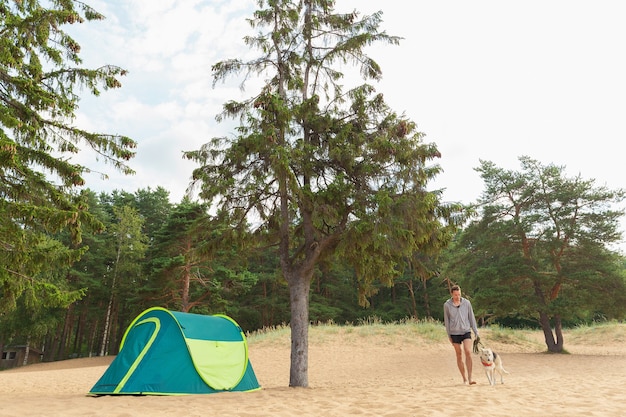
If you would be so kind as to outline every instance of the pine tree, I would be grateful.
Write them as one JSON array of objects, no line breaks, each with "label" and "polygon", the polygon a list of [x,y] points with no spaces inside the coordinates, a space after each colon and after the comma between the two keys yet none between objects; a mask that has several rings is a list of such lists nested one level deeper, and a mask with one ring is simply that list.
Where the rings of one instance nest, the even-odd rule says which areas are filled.
[{"label": "pine tree", "polygon": [[477,170],[485,182],[485,190],[479,203],[481,208],[480,218],[468,225],[461,236],[456,261],[458,275],[463,277],[465,290],[473,295],[478,314],[537,320],[544,333],[546,346],[551,353],[564,351],[563,323],[594,319],[593,314],[601,312],[607,318],[624,318],[623,306],[626,283],[622,277],[623,259],[608,249],[608,245],[620,241],[619,220],[625,210],[614,208],[626,198],[626,190],[611,190],[604,186],[596,186],[594,180],[566,176],[564,167],[552,164],[544,165],[529,157],[520,157],[521,171],[514,171],[497,167],[493,162],[483,161]]},{"label": "pine tree", "polygon": [[103,19],[102,15],[83,3],[69,0],[45,2],[34,0],[17,1],[2,0],[0,4],[0,294],[3,301],[0,310],[15,309],[17,297],[28,288],[49,288],[52,294],[59,288],[37,285],[38,280],[45,282],[45,271],[75,262],[80,256],[80,250],[60,250],[52,253],[45,244],[47,235],[66,229],[70,234],[75,245],[81,241],[81,230],[86,224],[97,230],[98,222],[89,214],[87,203],[75,190],[84,185],[84,175],[90,168],[72,162],[71,157],[85,148],[93,150],[102,158],[124,173],[132,173],[126,162],[134,155],[135,142],[124,136],[89,132],[72,125],[82,88],[97,96],[103,90],[120,87],[119,77],[126,71],[113,65],[92,69],[81,68],[80,45],[63,30],[64,26]]},{"label": "pine tree", "polygon": [[228,117],[240,118],[236,137],[217,138],[199,150],[185,154],[202,165],[194,173],[202,197],[226,211],[249,221],[257,230],[256,236],[267,238],[265,244],[277,246],[281,272],[290,288],[291,361],[289,386],[308,386],[308,339],[310,286],[316,269],[324,259],[336,253],[355,268],[359,280],[362,303],[374,290],[373,283],[379,280],[389,285],[400,272],[398,264],[422,247],[443,245],[450,233],[442,233],[442,219],[453,220],[454,207],[444,207],[439,200],[440,193],[427,191],[426,185],[441,169],[428,163],[440,156],[435,144],[425,144],[413,121],[392,111],[371,84],[361,84],[344,90],[342,73],[336,68],[344,64],[355,64],[364,80],[379,80],[382,75],[380,66],[365,54],[365,48],[377,42],[398,44],[400,39],[380,31],[381,12],[361,18],[357,11],[344,14],[334,12],[334,0],[259,0],[259,8],[249,23],[259,31],[257,36],[244,38],[248,45],[261,51],[260,58],[247,62],[233,58],[213,65],[214,80],[218,82],[233,74],[262,75],[267,81],[260,92],[244,102],[227,102],[218,120]]}]

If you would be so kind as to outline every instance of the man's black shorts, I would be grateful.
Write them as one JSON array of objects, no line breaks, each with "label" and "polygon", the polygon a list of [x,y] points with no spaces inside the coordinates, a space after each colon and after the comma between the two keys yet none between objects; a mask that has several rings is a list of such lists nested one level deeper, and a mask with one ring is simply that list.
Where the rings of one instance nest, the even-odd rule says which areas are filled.
[{"label": "man's black shorts", "polygon": [[467,339],[471,339],[471,332],[468,332],[462,335],[450,335],[450,339],[451,338],[453,343],[461,344],[463,340]]}]

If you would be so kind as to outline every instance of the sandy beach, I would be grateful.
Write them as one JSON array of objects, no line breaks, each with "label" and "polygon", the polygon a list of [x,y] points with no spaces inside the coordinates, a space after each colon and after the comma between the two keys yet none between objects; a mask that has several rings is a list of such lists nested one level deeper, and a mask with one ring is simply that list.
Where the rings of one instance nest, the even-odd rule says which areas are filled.
[{"label": "sandy beach", "polygon": [[489,386],[478,357],[474,355],[474,378],[478,384],[471,386],[463,385],[457,369],[452,348],[444,341],[423,341],[416,337],[388,337],[384,335],[356,337],[339,332],[334,335],[309,338],[309,388],[289,388],[289,340],[249,342],[250,359],[262,389],[254,392],[180,396],[113,396],[91,397],[86,394],[104,372],[114,357],[85,358],[33,365],[0,372],[0,416],[116,416],[255,416],[293,417],[314,416],[381,416],[394,417],[417,416],[626,416],[626,348],[619,340],[589,345],[566,345],[570,354],[545,354],[540,343],[528,347],[498,342],[490,346],[500,353],[509,374],[505,376],[505,385]]}]

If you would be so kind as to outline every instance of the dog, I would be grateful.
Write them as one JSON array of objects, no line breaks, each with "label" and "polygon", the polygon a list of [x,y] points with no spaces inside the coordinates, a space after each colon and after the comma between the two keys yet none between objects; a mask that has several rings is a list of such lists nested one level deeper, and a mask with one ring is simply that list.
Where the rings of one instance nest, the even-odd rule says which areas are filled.
[{"label": "dog", "polygon": [[501,384],[504,384],[503,378],[503,374],[509,374],[509,372],[504,369],[500,355],[496,354],[492,349],[488,348],[482,348],[480,352],[480,356],[481,362],[484,368],[488,381],[490,385],[496,385],[496,372],[499,372]]}]

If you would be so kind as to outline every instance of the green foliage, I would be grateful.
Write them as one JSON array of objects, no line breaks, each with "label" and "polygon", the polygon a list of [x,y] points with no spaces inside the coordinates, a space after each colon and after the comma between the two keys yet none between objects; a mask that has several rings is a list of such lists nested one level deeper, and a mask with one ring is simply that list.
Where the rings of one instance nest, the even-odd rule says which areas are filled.
[{"label": "green foliage", "polygon": [[46,236],[63,231],[68,233],[72,244],[80,244],[84,225],[97,226],[84,200],[73,191],[84,184],[83,174],[90,169],[70,161],[83,147],[93,150],[119,170],[128,173],[132,172],[126,163],[134,154],[135,143],[129,137],[84,131],[71,124],[79,99],[79,92],[83,87],[97,96],[102,90],[121,86],[117,78],[126,72],[118,67],[106,66],[93,70],[80,67],[80,46],[62,30],[66,26],[104,17],[83,3],[71,1],[52,2],[0,0],[0,280],[4,312],[16,307],[16,299],[27,289],[37,292],[50,290],[52,298],[58,288],[41,277],[58,268],[68,266],[79,258],[81,251],[46,244]]},{"label": "green foliage", "polygon": [[[253,61],[227,60],[213,66],[214,80],[219,81],[233,74],[268,73],[269,79],[261,92],[246,101],[226,103],[221,117],[240,117],[241,123],[235,137],[218,137],[197,151],[187,152],[185,156],[201,164],[193,173],[205,200],[244,219],[249,219],[268,241],[279,249],[282,270],[287,280],[310,280],[315,266],[337,251],[343,259],[353,265],[361,282],[362,302],[371,294],[371,284],[377,280],[389,283],[400,273],[399,263],[415,251],[445,247],[455,224],[453,217],[460,212],[460,207],[443,207],[437,192],[426,192],[426,185],[441,169],[429,162],[440,156],[434,144],[423,143],[423,133],[417,132],[415,123],[392,111],[371,85],[363,84],[344,91],[341,81],[344,75],[331,67],[338,61],[358,64],[365,79],[378,79],[382,75],[379,66],[364,54],[364,47],[376,42],[398,43],[400,39],[379,31],[380,13],[360,19],[357,12],[346,15],[333,14],[333,2],[308,1],[301,3],[280,1],[258,3],[267,9],[258,10],[251,21],[253,28],[267,28],[267,34],[245,39],[247,43],[262,50],[263,57]],[[442,220],[453,227],[447,230]]]},{"label": "green foliage", "polygon": [[[150,248],[145,258],[131,261],[132,273],[121,277],[112,311],[110,349],[113,354],[129,322],[146,308],[158,305],[180,310],[181,305],[168,299],[179,286],[179,275],[168,268],[184,264],[178,243],[180,236],[193,230],[203,238],[193,246],[205,255],[207,286],[192,280],[191,301],[198,301],[190,311],[200,314],[224,313],[234,317],[246,332],[275,327],[290,322],[289,291],[281,272],[275,248],[241,244],[224,217],[219,221],[200,210],[194,214],[194,209],[203,206],[184,200],[162,219],[156,214],[152,223],[165,225],[161,230],[146,236]],[[82,193],[91,214],[101,225],[98,230],[84,229],[81,259],[69,268],[58,269],[56,275],[47,274],[45,279],[63,290],[59,294],[74,293],[82,298],[68,305],[72,299],[60,298],[55,302],[40,292],[33,295],[39,307],[26,309],[26,297],[15,299],[17,309],[0,318],[0,341],[25,341],[45,345],[46,361],[99,352],[105,312],[110,298],[112,273],[115,267],[117,241],[115,233],[117,220],[114,213],[124,207],[135,207],[141,220],[154,211],[138,202],[159,200],[159,191],[150,192],[133,193],[117,192],[97,197],[91,192]],[[442,304],[449,295],[445,281],[437,275],[437,262],[421,254],[410,260],[411,267],[405,262],[404,273],[390,286],[378,282],[367,309],[357,304],[358,282],[354,269],[339,256],[328,257],[318,265],[310,286],[310,322],[315,323],[331,323],[368,325],[413,322],[421,324],[411,331],[422,333],[423,318],[433,322],[430,337],[433,341],[445,339],[443,326],[435,320],[442,320]],[[605,273],[612,273],[616,281],[605,281],[600,288],[591,280],[583,280],[587,264],[581,256],[576,256],[577,263],[570,266],[575,271],[582,271],[579,280],[597,288],[563,286],[561,304],[578,306],[574,315],[563,319],[564,326],[573,326],[620,316],[625,292],[619,290],[620,279],[624,276],[624,258],[613,254],[598,264]],[[480,323],[518,328],[537,328],[537,314],[525,306],[525,297],[511,296],[511,286],[492,283],[487,294],[485,284],[473,289],[468,282],[479,282],[479,278],[470,275],[461,281],[465,295],[472,299]],[[488,279],[500,264],[486,258],[482,279]],[[48,240],[47,247],[58,241],[65,245],[71,241],[69,234],[62,233]],[[512,315],[493,317],[492,305],[518,312]],[[481,331],[494,330],[493,340],[500,341],[498,326],[490,325]],[[379,329],[350,329],[351,334],[379,331]],[[462,250],[452,247],[443,257],[443,263],[450,263],[448,254]],[[483,262],[472,257],[466,265],[471,268]],[[503,270],[516,269],[513,264],[501,263]],[[198,300],[208,288],[210,295]],[[504,334],[501,343],[508,343]]]},{"label": "green foliage", "polygon": [[231,308],[233,301],[243,294],[247,293],[257,280],[256,274],[246,268],[246,258],[239,253],[235,238],[236,230],[231,227],[230,217],[223,213],[214,217],[208,216],[206,205],[185,200],[173,208],[159,230],[155,234],[150,251],[149,274],[151,278],[142,291],[144,295],[166,307],[177,310],[208,314],[227,313]]},{"label": "green foliage", "polygon": [[600,312],[607,318],[623,318],[624,312],[615,304],[623,302],[626,284],[624,280],[622,258],[605,247],[619,240],[618,220],[624,213],[611,207],[624,199],[624,191],[595,186],[594,181],[565,177],[563,167],[544,165],[527,157],[521,157],[522,172],[508,171],[498,168],[492,163],[483,161],[478,169],[485,182],[486,189],[482,198],[482,215],[465,229],[456,247],[455,256],[450,260],[448,273],[456,277],[475,302],[477,316],[492,319],[507,317],[535,318],[548,334],[552,325],[559,332],[562,324],[590,320]]},{"label": "green foliage", "polygon": [[147,247],[147,237],[143,232],[143,219],[135,208],[126,205],[121,206],[113,206],[114,220],[109,226],[108,230],[114,239],[115,257],[113,261],[113,272],[112,287],[115,287],[116,282],[122,285],[125,283],[129,290],[136,286],[141,278],[142,271],[141,264],[144,258]]}]

